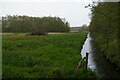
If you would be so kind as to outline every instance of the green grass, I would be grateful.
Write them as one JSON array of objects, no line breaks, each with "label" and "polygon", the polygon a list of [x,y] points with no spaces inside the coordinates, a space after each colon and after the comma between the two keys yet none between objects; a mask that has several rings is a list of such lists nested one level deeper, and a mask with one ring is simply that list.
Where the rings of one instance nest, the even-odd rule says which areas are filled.
[{"label": "green grass", "polygon": [[94,78],[96,77],[94,73],[89,70],[85,71],[85,66],[83,65],[79,68],[78,72],[75,72],[75,70],[77,66],[80,59],[81,59],[80,50],[85,39],[87,34],[85,33],[64,33],[66,34],[61,34],[42,36],[26,36],[22,35],[8,36],[3,36],[3,44],[2,48],[3,52],[2,57],[3,55],[3,78]]}]

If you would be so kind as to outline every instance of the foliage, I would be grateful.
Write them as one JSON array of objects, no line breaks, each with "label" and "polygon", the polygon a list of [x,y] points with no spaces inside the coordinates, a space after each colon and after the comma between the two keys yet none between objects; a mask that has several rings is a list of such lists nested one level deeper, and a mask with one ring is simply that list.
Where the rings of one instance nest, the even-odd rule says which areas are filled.
[{"label": "foliage", "polygon": [[84,26],[81,26],[79,31],[82,32],[88,32],[89,31],[89,27],[86,25],[82,25]]},{"label": "foliage", "polygon": [[75,32],[76,30],[76,32],[80,30],[80,27],[70,27],[70,31],[73,32]]},{"label": "foliage", "polygon": [[92,35],[93,36],[95,41],[98,45],[102,52],[103,52],[107,59],[113,63],[115,63],[118,67],[119,65],[119,70],[120,68],[120,54],[118,52],[118,4],[120,4],[116,2],[112,3],[107,2],[103,3],[98,3],[98,5],[97,6],[93,6],[91,9],[92,12],[91,17],[92,15],[91,20],[92,18],[90,25],[90,31]]},{"label": "foliage", "polygon": [[73,32],[88,32],[89,30],[89,26],[88,26],[84,24],[85,25],[83,25],[79,27],[70,27],[70,31]]},{"label": "foliage", "polygon": [[53,32],[68,32],[69,30],[69,23],[66,21],[58,17],[37,17],[21,16],[14,15],[12,16],[9,15],[5,17],[2,17],[2,22],[3,32],[31,32],[38,33]]},{"label": "foliage", "polygon": [[81,68],[77,71],[79,72],[74,72],[77,66],[80,59],[81,59],[80,52],[82,45],[83,44],[86,37],[86,33],[66,33],[64,34],[57,34],[45,36],[30,36],[18,35],[12,34],[11,36],[3,35],[3,48],[2,46],[3,52],[3,78],[95,78],[95,74],[89,70],[87,71],[85,71],[85,66],[81,66]]}]

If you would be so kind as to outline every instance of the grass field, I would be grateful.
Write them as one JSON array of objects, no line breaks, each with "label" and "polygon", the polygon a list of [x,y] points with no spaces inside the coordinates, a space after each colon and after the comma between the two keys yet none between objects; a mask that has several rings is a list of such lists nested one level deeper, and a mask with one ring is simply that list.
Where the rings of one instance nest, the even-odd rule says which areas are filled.
[{"label": "grass field", "polygon": [[55,34],[57,35],[52,34],[52,35],[50,34],[46,36],[31,36],[17,35],[13,34],[8,36],[7,34],[5,35],[3,35],[3,44],[2,48],[3,52],[2,57],[3,55],[3,78],[95,78],[95,74],[89,70],[87,71],[85,71],[85,66],[83,65],[79,68],[78,72],[74,72],[77,66],[80,59],[81,59],[80,50],[81,49],[87,34],[85,33],[66,33],[64,34]]}]

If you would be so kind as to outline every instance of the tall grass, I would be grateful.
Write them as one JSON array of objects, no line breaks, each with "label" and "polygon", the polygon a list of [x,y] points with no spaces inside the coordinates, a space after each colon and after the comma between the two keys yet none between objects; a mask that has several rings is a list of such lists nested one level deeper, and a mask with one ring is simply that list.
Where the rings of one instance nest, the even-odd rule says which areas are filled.
[{"label": "tall grass", "polygon": [[80,52],[80,50],[84,41],[86,37],[86,33],[65,33],[67,34],[62,34],[43,36],[18,36],[20,35],[14,36],[3,36],[3,48],[2,46],[3,54],[3,78],[93,78],[95,77],[94,73],[89,70],[85,72],[85,70],[84,66],[81,66],[81,67],[77,73],[75,72],[74,72],[80,59],[81,59]]}]

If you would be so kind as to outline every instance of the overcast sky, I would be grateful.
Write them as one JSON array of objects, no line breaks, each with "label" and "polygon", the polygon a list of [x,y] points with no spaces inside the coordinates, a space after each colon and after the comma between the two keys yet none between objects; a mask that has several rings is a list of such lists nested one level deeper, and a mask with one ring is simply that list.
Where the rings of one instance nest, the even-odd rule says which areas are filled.
[{"label": "overcast sky", "polygon": [[88,15],[90,12],[91,11],[87,8],[84,7],[89,4],[92,0],[0,0],[0,5],[1,9],[0,13],[1,11],[0,15],[5,16],[6,14],[11,15],[23,15],[34,16],[38,17],[49,16],[55,16],[59,17],[64,18],[70,23],[70,26],[80,26],[84,24],[89,24],[90,20],[89,16]]}]

